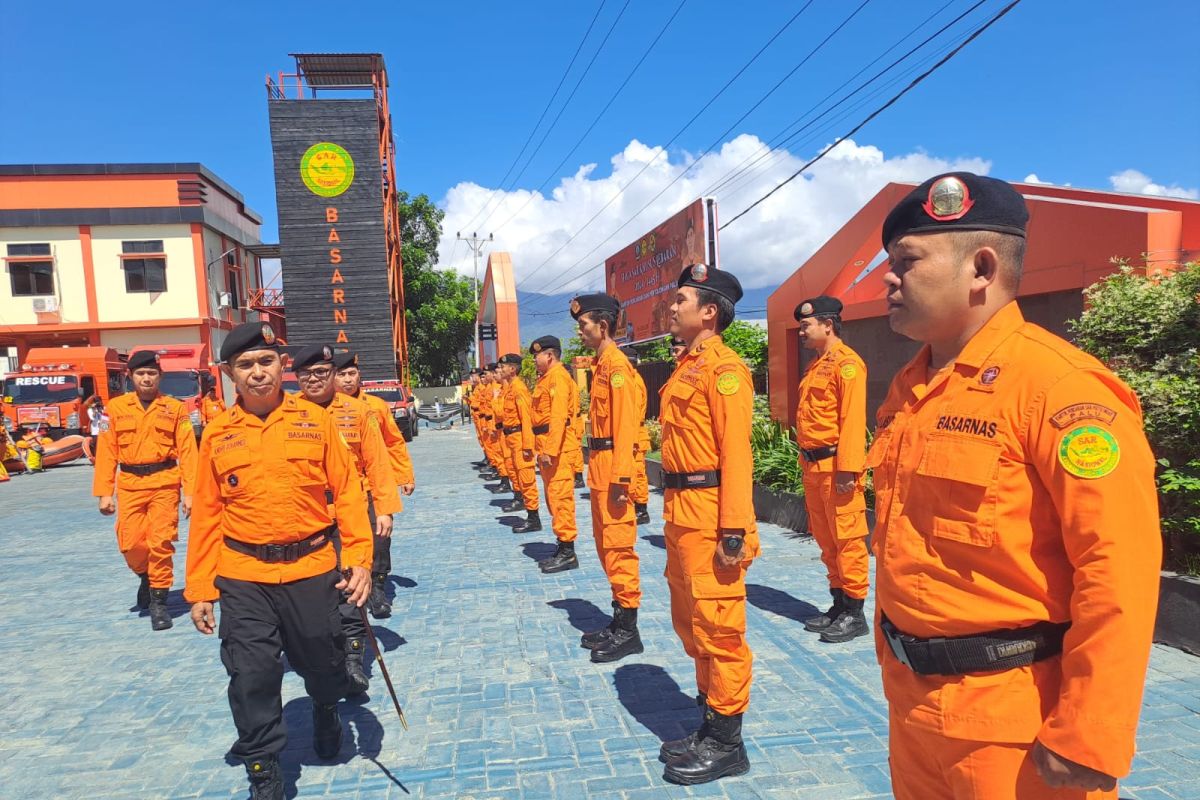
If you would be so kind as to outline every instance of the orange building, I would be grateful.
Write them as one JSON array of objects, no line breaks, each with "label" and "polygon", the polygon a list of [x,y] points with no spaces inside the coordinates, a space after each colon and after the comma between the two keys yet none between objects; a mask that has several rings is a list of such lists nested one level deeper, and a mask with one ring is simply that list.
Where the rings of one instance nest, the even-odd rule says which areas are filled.
[{"label": "orange building", "polygon": [[[1200,202],[1173,198],[1134,195],[1033,184],[1016,184],[1031,210],[1024,273],[1018,302],[1027,319],[1069,339],[1066,322],[1081,315],[1084,301],[1082,290],[1116,269],[1112,260],[1120,258],[1149,271],[1171,270],[1177,264],[1200,257]],[[892,332],[887,319],[884,278],[887,257],[880,243],[882,224],[887,214],[916,184],[889,183],[769,297],[767,306],[771,415],[793,425],[802,360],[810,357],[800,347],[793,310],[804,299],[823,294],[837,297],[844,303],[843,339],[866,360],[869,375],[868,418],[872,420],[893,376],[919,350],[919,345]]]},{"label": "orange building", "polygon": [[[507,353],[522,353],[519,330],[518,301],[511,258],[507,252],[492,252],[488,256],[484,279],[479,296],[476,332],[476,351],[482,364],[493,362]],[[495,337],[483,338],[483,331],[495,331]]]},{"label": "orange building", "polygon": [[8,352],[19,365],[30,347],[99,345],[128,350],[139,344],[203,344],[216,354],[227,332],[238,323],[259,318],[248,298],[263,296],[260,258],[249,249],[259,246],[262,218],[246,206],[243,196],[199,163],[158,164],[0,165],[0,250],[5,274],[0,281],[0,356]]}]

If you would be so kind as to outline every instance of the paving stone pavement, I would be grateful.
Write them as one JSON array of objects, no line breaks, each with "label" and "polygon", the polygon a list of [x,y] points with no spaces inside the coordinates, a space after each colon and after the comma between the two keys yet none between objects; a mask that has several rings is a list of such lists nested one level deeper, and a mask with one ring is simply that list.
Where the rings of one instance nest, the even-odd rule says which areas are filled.
[{"label": "paving stone pavement", "polygon": [[[747,776],[687,789],[664,783],[656,756],[660,741],[682,735],[697,716],[693,670],[670,626],[659,496],[651,497],[652,525],[642,527],[639,547],[645,596],[640,621],[647,653],[611,665],[593,665],[578,644],[578,634],[605,623],[609,593],[592,548],[586,500],[579,503],[581,570],[542,577],[533,561],[552,552],[551,533],[515,536],[467,461],[479,457],[472,432],[457,428],[422,432],[411,446],[419,483],[397,525],[394,617],[375,626],[411,728],[402,731],[379,676],[365,702],[342,704],[348,734],[337,764],[320,763],[311,749],[310,704],[296,675],[285,677],[284,700],[291,741],[282,759],[291,797],[603,800],[665,798],[869,798],[890,796],[886,749],[886,713],[871,641],[823,646],[797,622],[827,598],[816,546],[778,527],[762,526],[762,555],[748,574],[748,633],[756,658],[752,705],[744,726],[753,767]],[[91,467],[77,464],[0,485],[0,698],[0,798],[135,799],[246,797],[244,771],[224,758],[235,737],[216,638],[195,633],[180,595],[185,544],[179,543],[173,629],[155,634],[145,617],[130,612],[136,584],[116,550],[111,521],[98,516],[90,493]],[[1200,798],[1200,659],[1157,645],[1153,652],[1133,775],[1122,783],[1121,797],[1143,800]]]}]

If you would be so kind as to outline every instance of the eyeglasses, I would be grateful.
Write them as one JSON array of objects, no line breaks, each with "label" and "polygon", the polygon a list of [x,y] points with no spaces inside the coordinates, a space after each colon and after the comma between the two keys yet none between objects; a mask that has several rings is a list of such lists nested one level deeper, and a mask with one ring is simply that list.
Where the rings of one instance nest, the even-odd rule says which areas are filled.
[{"label": "eyeglasses", "polygon": [[304,381],[314,379],[322,381],[328,380],[333,374],[332,368],[324,367],[325,368],[305,369],[298,370],[296,374],[298,379]]}]

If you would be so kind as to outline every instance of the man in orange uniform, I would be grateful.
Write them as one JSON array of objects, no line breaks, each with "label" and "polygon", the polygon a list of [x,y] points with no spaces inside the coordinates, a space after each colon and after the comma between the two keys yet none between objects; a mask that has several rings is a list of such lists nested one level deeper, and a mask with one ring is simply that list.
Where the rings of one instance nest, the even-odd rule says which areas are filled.
[{"label": "man in orange uniform", "polygon": [[637,369],[640,362],[637,352],[631,348],[621,348],[633,367],[633,382],[638,395],[638,409],[643,422],[639,428],[635,450],[635,470],[630,495],[634,503],[636,525],[649,524],[650,519],[648,512],[649,486],[646,468],[646,455],[650,452],[651,446],[649,431],[645,423],[645,417],[647,405],[647,391],[644,380]]},{"label": "man in orange uniform", "polygon": [[561,363],[561,341],[554,336],[544,336],[534,341],[530,347],[540,377],[533,391],[533,429],[538,463],[557,541],[557,551],[549,558],[538,562],[542,573],[551,574],[578,568],[578,561],[574,545],[577,535],[573,473],[566,457],[570,441],[571,422],[578,408],[578,387]]},{"label": "man in orange uniform", "polygon": [[481,470],[489,465],[487,454],[487,448],[484,442],[484,432],[481,422],[480,398],[482,397],[482,381],[481,376],[482,370],[478,368],[471,368],[469,375],[468,384],[466,388],[464,400],[467,404],[478,442],[484,454],[484,458],[471,463],[475,468]]},{"label": "man in orange uniform", "polygon": [[494,443],[494,423],[491,410],[491,400],[493,395],[492,378],[489,366],[479,368],[479,384],[472,396],[475,404],[477,431],[485,458],[480,468],[480,477],[485,480],[498,479],[500,476]]},{"label": "man in orange uniform", "polygon": [[[411,496],[415,488],[415,480],[412,462],[404,439],[386,402],[380,398],[361,389],[362,377],[356,354],[348,351],[334,354],[335,380],[338,392],[363,401],[378,420],[381,434],[390,459],[393,474],[404,496]],[[391,604],[386,592],[386,586],[391,569],[391,546],[394,529],[390,527],[384,532],[375,531],[372,570],[372,584],[367,606],[372,616],[379,619],[391,616]],[[395,510],[402,511],[402,504]]]},{"label": "man in orange uniform", "polygon": [[745,640],[745,573],[760,550],[752,498],[753,460],[750,445],[754,387],[748,368],[720,336],[735,317],[735,304],[744,294],[735,275],[699,264],[683,269],[671,311],[671,332],[686,341],[688,350],[662,391],[664,517],[672,622],[687,654],[693,658],[703,722],[695,734],[663,744],[658,757],[667,764],[664,779],[688,786],[748,772],[749,763],[741,734],[742,720],[749,703],[753,656]]},{"label": "man in orange uniform", "polygon": [[644,650],[637,626],[637,615],[641,597],[638,557],[635,550],[637,531],[630,493],[634,469],[634,451],[642,419],[639,415],[632,366],[612,338],[620,308],[617,299],[603,293],[581,295],[571,301],[570,310],[584,344],[596,353],[589,411],[591,430],[587,476],[592,514],[592,525],[598,556],[610,583],[614,615],[607,628],[583,634],[580,645],[592,651],[591,660],[595,662],[612,662]]},{"label": "man in orange uniform", "polygon": [[[295,356],[291,366],[299,381],[302,395],[305,399],[327,410],[355,457],[354,463],[366,496],[368,514],[376,537],[389,538],[393,528],[393,515],[400,512],[401,504],[389,454],[384,442],[378,417],[364,401],[336,391],[334,378],[333,351],[327,344],[303,347]],[[346,667],[356,693],[365,693],[369,688],[369,681],[363,669],[363,662],[368,636],[361,614],[357,607],[344,602],[341,607],[343,631],[346,637]]]},{"label": "man in orange uniform", "polygon": [[574,368],[564,363],[563,365],[569,376],[576,385],[576,404],[570,416],[570,424],[566,433],[565,456],[567,467],[573,472],[574,478],[573,490],[586,488],[582,447],[585,425],[585,421],[579,399],[579,386]]},{"label": "man in orange uniform", "polygon": [[822,642],[844,642],[870,633],[862,610],[868,590],[869,563],[864,488],[867,376],[864,361],[840,339],[842,303],[834,297],[822,296],[803,301],[794,311],[802,346],[818,353],[801,378],[796,419],[797,436],[810,529],[820,548],[833,602],[828,612],[804,621],[804,629],[820,633]]},{"label": "man in orange uniform", "polygon": [[529,390],[519,372],[521,356],[517,354],[507,354],[500,359],[501,377],[504,383],[502,413],[500,419],[508,457],[508,466],[514,493],[513,500],[502,508],[507,512],[527,510],[527,517],[524,523],[513,528],[514,533],[523,534],[542,530],[539,508],[540,504],[534,467],[534,440],[532,416],[532,401]]},{"label": "man in orange uniform", "polygon": [[[201,401],[200,407],[201,415],[201,419],[204,425],[208,424],[226,410],[226,408],[222,400],[218,397],[215,385],[210,385]],[[208,375],[207,371],[204,375]]]},{"label": "man in orange uniform", "polygon": [[[337,609],[344,590],[350,602],[361,607],[370,588],[371,534],[361,482],[331,414],[299,396],[281,391],[283,366],[273,329],[262,323],[244,323],[229,333],[220,349],[223,372],[235,383],[239,400],[204,431],[196,476],[195,508],[188,539],[186,599],[192,603],[191,618],[198,631],[208,636],[218,629],[214,603],[221,602],[221,659],[229,676],[228,700],[239,735],[229,754],[245,763],[254,800],[283,800],[284,788],[278,757],[287,742],[281,702],[282,652],[302,679],[313,702],[313,746],[320,759],[332,760],[341,750],[342,730],[336,703],[352,689],[345,666],[344,638]],[[340,529],[342,574],[331,542]],[[332,491],[337,526],[327,504],[327,491]]]},{"label": "man in orange uniform", "polygon": [[1115,779],[1129,772],[1154,622],[1161,556],[1154,459],[1146,440],[1137,396],[1099,361],[1024,319],[1017,304],[1028,214],[1021,194],[1002,181],[958,171],[927,180],[893,208],[882,228],[890,265],[885,280],[891,328],[926,345],[895,378],[877,418],[877,433],[866,463],[875,469],[878,523],[873,544],[877,561],[878,651],[890,713],[890,744],[893,788],[897,798],[1116,798]]},{"label": "man in orange uniform", "polygon": [[498,461],[497,471],[501,479],[500,485],[491,488],[493,493],[516,492],[517,476],[512,474],[512,462],[507,439],[503,432],[503,422],[506,387],[501,363],[493,363],[492,368],[493,384],[490,410],[492,415],[493,438],[494,446]]},{"label": "man in orange uniform", "polygon": [[140,351],[130,358],[127,367],[135,391],[111,399],[108,406],[109,427],[98,436],[93,492],[99,499],[99,512],[104,515],[118,514],[116,529],[119,548],[131,570],[140,577],[141,583],[137,595],[137,608],[148,609],[153,631],[172,628],[172,620],[165,603],[173,580],[173,564],[182,492],[182,511],[185,517],[191,512],[197,449],[195,436],[186,407],[178,400],[158,392],[162,374],[156,351]]}]

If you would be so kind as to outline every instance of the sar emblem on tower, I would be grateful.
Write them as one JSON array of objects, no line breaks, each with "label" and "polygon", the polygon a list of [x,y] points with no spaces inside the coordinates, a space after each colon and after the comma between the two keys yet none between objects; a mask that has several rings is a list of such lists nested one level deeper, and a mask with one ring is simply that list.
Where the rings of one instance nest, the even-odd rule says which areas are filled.
[{"label": "sar emblem on tower", "polygon": [[355,168],[353,160],[348,152],[342,146],[329,142],[319,142],[308,148],[301,160],[300,171],[303,182],[309,190],[320,197],[329,198],[339,196],[349,188],[354,178]]}]

